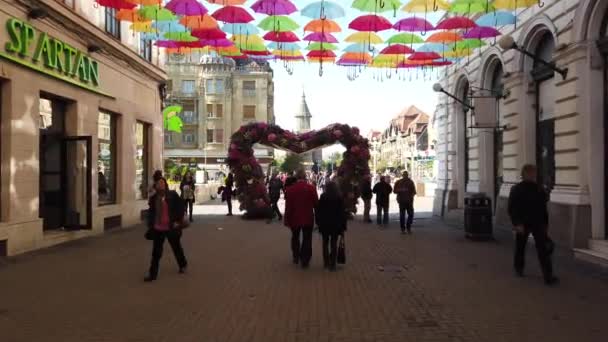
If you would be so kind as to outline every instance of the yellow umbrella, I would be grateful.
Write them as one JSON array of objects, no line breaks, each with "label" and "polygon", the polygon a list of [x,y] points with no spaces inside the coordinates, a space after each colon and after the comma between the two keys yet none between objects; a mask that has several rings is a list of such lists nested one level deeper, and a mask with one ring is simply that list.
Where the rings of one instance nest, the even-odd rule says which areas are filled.
[{"label": "yellow umbrella", "polygon": [[276,56],[285,57],[298,57],[302,56],[302,54],[300,50],[273,50],[272,54]]},{"label": "yellow umbrella", "polygon": [[151,21],[148,21],[144,22],[134,22],[130,25],[130,29],[135,32],[146,33],[156,33],[157,31],[156,29],[152,27],[152,23]]},{"label": "yellow umbrella", "polygon": [[363,31],[361,32],[357,32],[350,35],[345,39],[346,42],[355,43],[360,43],[379,44],[383,43],[383,39],[377,34],[373,32],[367,32]]},{"label": "yellow umbrella", "polygon": [[446,11],[450,9],[450,4],[445,0],[411,0],[409,3],[402,7],[403,11],[411,13],[425,13],[433,11],[442,10]]},{"label": "yellow umbrella", "polygon": [[246,46],[255,45],[264,45],[265,43],[263,39],[260,36],[256,35],[233,35],[232,37],[232,41],[237,45],[248,45]]},{"label": "yellow umbrella", "polygon": [[495,0],[494,4],[493,4],[496,9],[500,9],[513,10],[520,8],[527,8],[539,4],[539,0]]},{"label": "yellow umbrella", "polygon": [[473,54],[473,51],[470,49],[463,49],[457,50],[449,49],[442,54],[444,58],[460,58],[469,56]]},{"label": "yellow umbrella", "polygon": [[165,49],[166,53],[171,54],[184,54],[196,52],[207,53],[209,52],[205,52],[205,48],[194,48],[184,47],[181,47],[177,48],[167,48]]}]

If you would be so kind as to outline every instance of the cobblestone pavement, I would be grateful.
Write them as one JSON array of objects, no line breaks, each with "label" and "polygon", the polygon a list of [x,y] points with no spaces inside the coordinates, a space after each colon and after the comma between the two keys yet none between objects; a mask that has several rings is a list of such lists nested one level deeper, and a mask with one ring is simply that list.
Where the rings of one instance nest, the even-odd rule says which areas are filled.
[{"label": "cobblestone pavement", "polygon": [[[32,341],[194,341],[198,342],[229,341],[317,341],[322,342],[489,341],[607,341],[608,282],[581,271],[571,263],[558,264],[556,269],[563,282],[556,288],[543,287],[536,258],[530,249],[528,276],[520,280],[511,274],[511,238],[502,238],[497,242],[476,243],[464,240],[462,232],[431,219],[428,214],[415,221],[413,236],[400,235],[395,221],[388,230],[356,222],[350,225],[348,235],[348,264],[336,273],[325,272],[321,265],[319,238],[315,237],[312,269],[304,271],[291,264],[288,244],[290,232],[277,222],[244,221],[238,217],[198,215],[195,224],[184,233],[184,243],[190,263],[189,274],[180,275],[167,245],[161,265],[160,279],[152,285],[142,281],[152,247],[143,238],[144,227],[122,230],[97,238],[86,239],[0,262],[0,338],[3,342]],[[198,207],[199,212],[226,210],[217,204]]]}]

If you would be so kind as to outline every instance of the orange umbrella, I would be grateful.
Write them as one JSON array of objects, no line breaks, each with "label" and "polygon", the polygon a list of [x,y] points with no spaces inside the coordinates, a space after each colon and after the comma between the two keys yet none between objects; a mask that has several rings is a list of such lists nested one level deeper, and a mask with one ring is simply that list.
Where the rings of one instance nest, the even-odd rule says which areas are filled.
[{"label": "orange umbrella", "polygon": [[370,54],[366,53],[349,52],[345,53],[341,56],[341,59],[350,60],[355,60],[367,63],[371,62],[372,59]]},{"label": "orange umbrella", "polygon": [[204,50],[204,48],[195,48],[183,47],[179,47],[177,48],[167,48],[165,49],[166,53],[171,54],[183,54],[190,53],[198,51],[203,52]]},{"label": "orange umbrella", "polygon": [[462,41],[463,39],[461,36],[454,32],[446,31],[441,31],[443,32],[438,32],[433,34],[427,38],[426,42],[433,43],[451,44],[456,42],[458,41]]},{"label": "orange umbrella", "polygon": [[214,4],[227,6],[228,5],[232,6],[233,5],[242,5],[248,0],[207,0],[207,2]]},{"label": "orange umbrella", "polygon": [[162,3],[162,0],[125,0],[130,3],[146,6],[159,5]]},{"label": "orange umbrella", "polygon": [[180,23],[185,26],[191,29],[196,30],[206,30],[218,28],[218,24],[216,20],[211,16],[207,14],[200,16],[185,16],[180,19]]},{"label": "orange umbrella", "polygon": [[138,9],[120,9],[116,14],[115,18],[121,21],[136,22],[148,21],[140,15]]},{"label": "orange umbrella", "polygon": [[304,27],[304,32],[317,32],[334,33],[342,31],[341,27],[335,21],[328,19],[322,20],[324,19],[318,19],[310,22]]}]

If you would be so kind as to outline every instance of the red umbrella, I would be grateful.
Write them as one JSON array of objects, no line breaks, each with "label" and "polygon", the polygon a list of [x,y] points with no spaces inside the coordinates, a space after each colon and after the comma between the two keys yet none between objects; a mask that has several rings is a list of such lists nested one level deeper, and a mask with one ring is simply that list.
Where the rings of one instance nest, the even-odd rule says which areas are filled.
[{"label": "red umbrella", "polygon": [[429,60],[441,59],[442,57],[438,53],[434,52],[416,52],[408,57],[408,59],[412,61]]},{"label": "red umbrella", "polygon": [[136,8],[137,4],[125,1],[126,0],[96,0],[97,4],[101,5],[100,6],[117,9],[131,9]]},{"label": "red umbrella", "polygon": [[333,51],[329,50],[312,50],[314,51],[310,51],[307,55],[308,57],[317,58],[334,58],[337,56],[336,55]]},{"label": "red umbrella", "polygon": [[313,42],[334,43],[338,43],[338,41],[336,37],[329,33],[314,32],[309,34],[302,39],[305,41]]},{"label": "red umbrella", "polygon": [[459,16],[455,17],[447,18],[439,23],[436,27],[437,30],[449,30],[464,29],[466,30],[472,28],[479,27],[476,23],[470,19],[466,17]]},{"label": "red umbrella", "polygon": [[413,32],[426,32],[434,30],[435,28],[431,23],[426,20],[421,18],[411,17],[412,18],[407,18],[400,20],[393,25],[393,28],[398,31]]},{"label": "red umbrella", "polygon": [[201,29],[193,30],[192,32],[192,36],[196,37],[202,40],[210,40],[225,39],[227,34],[218,28],[213,28],[215,29]]},{"label": "red umbrella", "polygon": [[226,6],[219,9],[211,15],[217,20],[228,23],[248,23],[254,20],[253,16],[247,12],[244,8],[235,6]]},{"label": "red umbrella", "polygon": [[391,45],[383,49],[380,53],[381,54],[412,54],[416,52],[411,48],[405,45],[399,44],[394,44],[396,45]]},{"label": "red umbrella", "polygon": [[392,24],[385,18],[381,16],[375,15],[365,15],[356,18],[349,24],[349,28],[357,31],[376,32],[387,30],[392,28]]},{"label": "red umbrella", "polygon": [[266,40],[276,42],[296,42],[301,40],[292,32],[268,32],[262,37]]},{"label": "red umbrella", "polygon": [[257,56],[269,56],[273,54],[267,50],[263,51],[258,51],[242,50],[243,53],[248,55]]}]

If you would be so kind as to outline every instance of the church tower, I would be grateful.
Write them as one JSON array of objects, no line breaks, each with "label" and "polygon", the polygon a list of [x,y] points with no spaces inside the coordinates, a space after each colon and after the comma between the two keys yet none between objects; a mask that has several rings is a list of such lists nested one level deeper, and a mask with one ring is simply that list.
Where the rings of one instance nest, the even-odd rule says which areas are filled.
[{"label": "church tower", "polygon": [[312,116],[309,109],[307,104],[305,92],[303,90],[302,97],[299,112],[295,115],[296,121],[296,133],[303,133],[307,132],[311,130],[311,120]]}]

